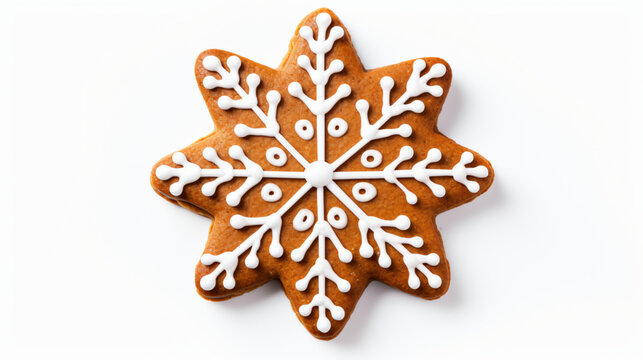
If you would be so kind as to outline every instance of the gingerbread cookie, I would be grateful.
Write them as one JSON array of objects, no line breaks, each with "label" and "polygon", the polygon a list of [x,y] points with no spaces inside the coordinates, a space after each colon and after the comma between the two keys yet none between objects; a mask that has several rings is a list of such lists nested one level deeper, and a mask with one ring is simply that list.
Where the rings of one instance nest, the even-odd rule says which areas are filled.
[{"label": "gingerbread cookie", "polygon": [[151,182],[154,190],[168,200],[213,219],[208,240],[196,270],[196,286],[200,295],[209,300],[224,300],[244,293],[278,278],[298,318],[317,339],[333,339],[344,326],[369,281],[378,280],[403,291],[429,300],[443,296],[449,285],[449,266],[434,218],[439,213],[469,201],[488,189],[494,176],[488,161],[439,133],[436,122],[450,85],[451,71],[446,62],[438,58],[422,58],[367,71],[362,66],[344,26],[329,9],[320,9],[307,16],[300,25],[281,64],[276,70],[222,50],[207,50],[198,57],[195,70],[197,81],[214,123],[214,132],[186,148],[161,159],[152,171]]}]

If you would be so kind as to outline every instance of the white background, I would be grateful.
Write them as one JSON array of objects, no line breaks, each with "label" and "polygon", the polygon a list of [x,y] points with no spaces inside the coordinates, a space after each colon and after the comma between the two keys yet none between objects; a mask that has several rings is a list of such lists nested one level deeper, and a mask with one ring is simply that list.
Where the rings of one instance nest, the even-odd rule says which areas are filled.
[{"label": "white background", "polygon": [[[179,359],[194,355],[211,359],[284,358],[374,358],[491,359],[595,358],[634,359],[643,357],[643,289],[642,172],[643,28],[636,2],[600,1],[456,1],[282,2],[205,1],[168,3],[153,1],[30,1],[2,3],[0,11],[0,188],[4,197],[0,201],[0,358],[15,359],[36,357],[79,359],[150,357]],[[208,220],[164,201],[149,188],[150,167],[161,157],[211,132],[211,122],[192,75],[196,55],[208,48],[227,49],[273,67],[279,64],[298,22],[309,12],[325,5],[334,10],[347,26],[365,66],[371,68],[423,56],[440,56],[452,64],[454,80],[439,122],[442,132],[484,155],[495,166],[496,180],[490,191],[470,204],[441,215],[438,220],[453,273],[450,291],[438,301],[424,301],[376,283],[368,287],[341,336],[330,342],[316,341],[299,323],[276,282],[224,303],[206,302],[196,294],[192,277],[209,229]]]}]

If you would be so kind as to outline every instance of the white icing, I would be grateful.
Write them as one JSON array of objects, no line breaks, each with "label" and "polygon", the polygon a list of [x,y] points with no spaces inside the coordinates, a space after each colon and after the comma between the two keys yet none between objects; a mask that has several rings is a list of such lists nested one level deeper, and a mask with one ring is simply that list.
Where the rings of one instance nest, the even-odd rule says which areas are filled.
[{"label": "white icing", "polygon": [[303,119],[299,120],[295,123],[295,130],[298,136],[305,140],[310,140],[313,138],[314,134],[314,129],[312,124],[309,120]]},{"label": "white icing", "polygon": [[293,96],[301,100],[309,109],[314,115],[321,115],[325,114],[332,109],[339,100],[346,97],[351,94],[351,89],[349,85],[345,84],[340,85],[335,93],[335,94],[324,100],[313,100],[304,93],[301,85],[297,82],[292,82],[288,87],[288,92]]},{"label": "white icing", "polygon": [[388,182],[396,185],[404,192],[406,199],[407,203],[412,204],[417,203],[417,196],[405,187],[398,179],[395,175],[394,171],[399,164],[412,158],[414,154],[413,149],[409,146],[403,146],[400,150],[398,158],[385,167],[384,171],[383,169],[384,179]]},{"label": "white icing", "polygon": [[258,103],[256,93],[257,88],[260,83],[260,79],[258,75],[253,73],[247,76],[246,81],[248,88],[248,96],[242,97],[238,100],[234,100],[227,96],[221,96],[218,100],[218,105],[221,109],[226,110],[231,108],[246,109],[251,109],[257,106]]},{"label": "white icing", "polygon": [[[238,137],[263,136],[275,138],[286,151],[274,146],[266,151],[266,158],[271,165],[280,167],[286,164],[288,153],[303,167],[304,171],[267,171],[247,157],[239,145],[231,146],[228,151],[231,158],[243,163],[244,169],[236,169],[228,162],[221,159],[213,148],[203,149],[203,157],[218,168],[203,168],[189,161],[183,153],[177,152],[171,158],[180,167],[160,166],[155,175],[162,180],[178,178],[168,189],[173,196],[180,196],[186,186],[203,178],[214,178],[201,186],[202,195],[213,196],[218,186],[237,177],[246,177],[242,185],[228,194],[225,201],[231,206],[237,206],[245,194],[265,178],[300,179],[306,183],[275,212],[266,216],[252,217],[234,215],[229,219],[232,228],[259,227],[234,250],[215,255],[204,253],[200,261],[207,266],[216,265],[211,272],[200,279],[200,285],[205,291],[214,289],[219,275],[225,272],[223,287],[233,289],[236,283],[234,276],[241,255],[247,252],[244,265],[252,270],[260,264],[257,253],[264,235],[270,230],[272,235],[269,250],[272,257],[281,257],[284,251],[280,243],[282,217],[311,189],[316,188],[317,216],[309,209],[299,209],[291,224],[296,231],[311,232],[298,248],[292,250],[290,257],[297,262],[303,261],[315,240],[319,248],[315,263],[294,286],[300,291],[305,291],[314,277],[318,280],[317,292],[309,303],[299,306],[301,316],[311,316],[313,308],[318,307],[317,329],[322,332],[329,332],[331,325],[326,309],[337,322],[345,317],[345,310],[334,304],[326,294],[326,280],[333,282],[341,292],[350,292],[351,284],[337,274],[326,257],[326,239],[330,240],[340,261],[348,264],[354,255],[343,245],[333,229],[345,229],[349,218],[343,208],[333,207],[325,214],[324,193],[327,188],[357,219],[361,236],[360,255],[366,258],[372,257],[375,251],[368,239],[368,233],[372,231],[375,244],[379,249],[378,264],[385,269],[392,265],[386,247],[399,252],[408,271],[408,287],[416,290],[421,284],[418,272],[425,277],[430,288],[439,288],[443,280],[428,269],[441,263],[437,253],[421,254],[411,253],[407,246],[418,248],[424,244],[419,236],[403,237],[383,230],[391,227],[405,232],[410,228],[411,220],[403,214],[390,221],[367,215],[335,182],[343,180],[367,180],[382,179],[401,188],[409,204],[417,204],[418,198],[401,183],[400,178],[425,183],[436,197],[445,196],[445,188],[431,181],[432,177],[451,177],[472,192],[480,191],[480,185],[466,177],[488,177],[488,170],[483,166],[465,167],[475,159],[471,152],[463,152],[458,163],[449,169],[426,168],[442,159],[439,149],[430,149],[426,158],[413,165],[411,169],[397,169],[401,164],[413,158],[414,152],[410,146],[402,147],[397,158],[380,171],[336,171],[339,167],[373,140],[396,136],[409,137],[412,133],[411,125],[405,124],[393,129],[381,129],[391,118],[408,111],[419,113],[424,112],[424,102],[411,99],[426,93],[438,98],[444,91],[439,85],[429,85],[429,80],[446,75],[446,67],[442,64],[434,64],[425,75],[420,75],[427,65],[424,60],[415,60],[404,93],[391,103],[391,92],[396,83],[387,75],[380,79],[382,98],[381,116],[372,125],[368,117],[370,104],[365,100],[358,100],[355,105],[361,121],[360,140],[331,164],[326,162],[325,135],[341,138],[348,130],[348,123],[339,117],[326,122],[326,115],[342,99],[350,95],[352,87],[342,83],[328,99],[326,86],[332,75],[344,70],[344,63],[334,58],[326,68],[326,56],[344,33],[341,27],[330,27],[332,20],[329,14],[321,13],[316,17],[317,34],[308,26],[301,26],[300,36],[306,40],[315,58],[315,68],[308,55],[298,56],[297,63],[309,76],[316,88],[314,100],[305,93],[300,83],[294,82],[288,85],[289,94],[301,100],[316,118],[316,127],[306,118],[295,122],[295,133],[304,140],[311,140],[317,132],[317,159],[310,163],[282,136],[277,119],[277,109],[282,97],[276,90],[269,90],[266,95],[268,111],[264,113],[259,106],[257,90],[261,80],[257,74],[248,74],[245,79],[247,91],[240,84],[241,60],[235,56],[228,57],[225,68],[216,56],[208,56],[203,59],[203,67],[218,74],[219,78],[209,75],[202,80],[206,89],[226,88],[234,90],[239,97],[220,96],[217,102],[221,109],[248,109],[253,111],[266,127],[253,128],[238,123],[233,130]],[[360,181],[352,188],[353,197],[360,202],[371,201],[377,194],[377,189],[370,182]],[[382,164],[382,153],[371,148],[362,153],[361,164],[371,170]],[[262,199],[269,202],[280,201],[283,195],[281,189],[273,183],[266,183],[261,190]]]},{"label": "white icing", "polygon": [[225,95],[219,98],[218,105],[223,109],[235,108],[250,109],[254,112],[266,127],[265,129],[253,129],[246,126],[235,126],[235,135],[242,137],[250,135],[259,135],[263,136],[274,137],[302,166],[306,166],[308,162],[283,136],[279,131],[279,126],[276,120],[276,110],[281,98],[278,92],[273,90],[268,92],[266,97],[269,103],[269,110],[267,115],[259,108],[256,93],[256,89],[260,81],[259,75],[251,74],[245,79],[249,89],[247,93],[239,84],[239,71],[241,64],[240,59],[236,56],[230,56],[227,61],[228,70],[224,69],[219,60],[214,56],[207,56],[203,61],[204,68],[210,71],[215,71],[221,76],[221,80],[217,80],[212,76],[206,76],[203,81],[203,84],[206,89],[214,89],[218,87],[229,88],[234,89],[236,93],[241,97],[237,100],[233,100]]},{"label": "white icing", "polygon": [[305,184],[276,212],[268,216],[262,217],[246,217],[239,215],[233,215],[230,219],[231,226],[236,229],[240,229],[249,226],[253,226],[260,225],[259,229],[252,234],[237,247],[233,250],[216,255],[206,253],[202,255],[201,260],[202,264],[208,266],[218,262],[218,266],[210,273],[204,276],[200,280],[200,284],[201,288],[207,291],[213,290],[216,284],[217,278],[223,271],[227,272],[222,285],[227,289],[232,289],[235,285],[234,272],[238,264],[238,258],[247,251],[250,250],[245,260],[246,267],[253,269],[257,267],[259,263],[257,252],[264,234],[270,229],[272,233],[272,238],[269,250],[272,257],[280,257],[283,253],[283,248],[280,243],[280,234],[283,214],[295,205],[311,188],[310,184]]},{"label": "white icing", "polygon": [[285,152],[280,148],[274,147],[270,148],[266,151],[266,158],[270,164],[277,167],[281,167],[285,165],[287,161],[287,157]]},{"label": "white icing", "polygon": [[[291,252],[291,257],[294,261],[299,262],[302,260],[310,247],[315,240],[326,238],[330,240],[337,250],[339,259],[346,264],[352,260],[352,254],[342,245],[340,240],[332,229],[330,224],[323,220],[318,220],[313,227],[313,230],[302,244]],[[339,223],[341,226],[341,220]]]},{"label": "white icing", "polygon": [[[313,308],[318,307],[321,309],[326,309],[330,310],[332,318],[339,321],[345,317],[345,311],[341,307],[334,304],[327,296],[323,296],[320,294],[316,294],[310,303],[300,306],[299,311],[300,315],[306,317],[310,316]],[[321,311],[317,323],[317,329],[324,333],[329,331],[331,327],[330,322],[326,316],[325,311]]]},{"label": "white icing", "polygon": [[301,209],[297,214],[293,220],[293,227],[298,231],[303,232],[308,230],[314,223],[315,218],[313,212],[308,209]]},{"label": "white icing", "polygon": [[423,243],[423,239],[417,236],[408,238],[400,236],[384,231],[382,227],[394,227],[400,230],[407,230],[410,226],[410,220],[407,216],[401,215],[393,220],[385,220],[373,216],[369,216],[363,211],[333,182],[328,188],[359,220],[358,225],[362,238],[362,244],[360,247],[360,255],[366,258],[370,258],[374,252],[373,248],[368,242],[367,232],[372,231],[374,239],[380,251],[378,263],[382,268],[388,268],[391,264],[391,259],[386,250],[386,245],[388,244],[403,256],[403,260],[409,272],[408,283],[410,288],[415,289],[420,285],[415,271],[418,270],[426,276],[429,284],[432,288],[439,288],[441,285],[441,279],[430,271],[425,265],[436,266],[439,264],[439,256],[434,253],[424,255],[411,253],[404,245],[409,245],[417,248],[421,247]]},{"label": "white icing", "polygon": [[[202,187],[202,194],[206,196],[210,196],[214,195],[218,186],[223,183],[229,181],[234,177],[234,173],[233,168],[231,164],[220,159],[214,148],[208,147],[203,150],[203,157],[218,166],[222,170],[222,174],[212,181],[205,183]],[[200,176],[204,176],[203,171],[202,171]]]},{"label": "white icing", "polygon": [[369,168],[374,168],[380,165],[382,161],[382,155],[379,151],[372,149],[370,149],[363,152],[361,158],[361,162],[364,167]]},{"label": "white icing", "polygon": [[437,85],[429,86],[428,81],[434,78],[442,77],[446,72],[446,67],[442,64],[434,64],[426,75],[420,77],[420,74],[426,65],[424,60],[418,59],[413,64],[413,70],[407,82],[405,91],[392,105],[390,99],[391,90],[394,85],[394,81],[389,77],[383,77],[380,82],[382,89],[383,98],[382,115],[374,124],[370,124],[368,116],[369,103],[365,100],[357,100],[356,107],[361,119],[361,127],[360,134],[362,139],[336,160],[332,164],[334,169],[336,169],[349,159],[356,153],[373,140],[396,135],[407,137],[411,135],[412,131],[411,127],[405,124],[395,129],[380,129],[384,124],[393,117],[401,114],[407,111],[412,111],[418,113],[424,111],[424,104],[417,100],[410,103],[406,103],[409,99],[423,94],[428,93],[435,97],[442,96],[442,88]]},{"label": "white icing", "polygon": [[345,135],[348,129],[348,125],[347,123],[344,119],[338,118],[334,118],[329,121],[328,126],[328,131],[329,135],[330,135],[337,138],[342,136]]},{"label": "white icing", "polygon": [[276,119],[276,111],[281,98],[280,94],[276,90],[271,90],[265,95],[269,105],[268,113],[266,115],[266,128],[251,128],[244,124],[237,124],[234,129],[235,134],[239,137],[243,138],[247,136],[259,136],[274,137],[279,134],[280,128]]},{"label": "white icing", "polygon": [[369,183],[365,182],[359,182],[353,186],[352,191],[353,197],[357,200],[361,202],[367,202],[371,200],[376,197],[377,193],[376,187]]},{"label": "white icing", "polygon": [[173,168],[163,164],[156,169],[156,176],[161,180],[167,180],[173,177],[179,177],[178,181],[172,184],[169,189],[171,194],[178,197],[182,192],[185,185],[197,181],[201,176],[201,168],[197,165],[189,162],[183,153],[177,152],[172,155],[172,159],[175,164],[183,166],[180,168]]},{"label": "white icing", "polygon": [[329,210],[327,217],[329,222],[331,226],[337,229],[343,229],[347,226],[348,222],[348,218],[344,210],[338,207],[334,207]]},{"label": "white icing", "polygon": [[237,85],[239,81],[239,76],[238,72],[241,65],[241,62],[239,58],[235,56],[231,56],[227,59],[227,63],[229,71],[226,71],[217,57],[213,56],[206,56],[203,61],[203,66],[208,70],[217,72],[222,77],[219,80],[212,76],[206,76],[203,80],[203,86],[207,89],[223,88],[230,89]]},{"label": "white icing", "polygon": [[240,146],[235,145],[229,148],[229,153],[230,157],[236,160],[241,161],[248,171],[248,175],[245,181],[238,189],[231,192],[226,196],[226,201],[229,206],[238,206],[244,194],[261,181],[263,177],[263,169],[257,164],[251,161],[245,154]]},{"label": "white icing", "polygon": [[306,181],[312,185],[319,188],[326,186],[332,181],[333,173],[332,169],[328,163],[321,161],[317,161],[310,164],[306,169],[304,173]]},{"label": "white icing", "polygon": [[304,291],[307,289],[311,279],[317,277],[322,276],[336,284],[339,291],[345,293],[349,291],[351,287],[349,282],[341,278],[335,273],[330,264],[327,260],[322,258],[318,258],[315,263],[310,269],[306,276],[302,279],[296,282],[296,288],[300,291]]},{"label": "white icing", "polygon": [[281,199],[282,197],[282,192],[281,190],[276,184],[272,183],[266,183],[262,188],[261,193],[262,199],[268,202],[275,202]]},{"label": "white icing", "polygon": [[443,169],[425,168],[430,164],[438,162],[441,158],[441,153],[437,148],[430,149],[425,159],[413,165],[412,169],[404,170],[397,170],[397,167],[403,162],[409,160],[413,157],[413,149],[409,146],[405,146],[400,149],[398,158],[385,167],[384,171],[346,171],[333,173],[333,180],[378,179],[383,179],[390,183],[397,185],[404,193],[408,203],[413,204],[417,203],[417,196],[405,187],[399,180],[401,178],[412,178],[427,185],[434,195],[438,197],[442,197],[447,193],[444,187],[431,181],[431,177],[451,177],[456,181],[466,186],[469,191],[473,193],[479,191],[480,187],[478,183],[467,179],[468,176],[483,178],[488,176],[488,169],[482,165],[472,168],[464,166],[473,161],[473,154],[467,151],[463,152],[459,162],[450,169]]}]

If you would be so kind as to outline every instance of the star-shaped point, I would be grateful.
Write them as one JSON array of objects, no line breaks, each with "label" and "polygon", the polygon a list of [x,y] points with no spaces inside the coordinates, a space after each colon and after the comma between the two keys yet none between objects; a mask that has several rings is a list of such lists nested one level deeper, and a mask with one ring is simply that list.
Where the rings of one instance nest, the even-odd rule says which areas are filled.
[{"label": "star-shaped point", "polygon": [[226,300],[278,278],[298,318],[317,339],[334,338],[347,322],[361,294],[371,280],[377,280],[411,294],[430,300],[445,294],[450,282],[449,266],[434,218],[440,213],[471,200],[488,189],[494,179],[491,165],[480,155],[455,143],[437,130],[437,119],[451,84],[451,68],[440,58],[423,58],[365,71],[351,42],[347,29],[329,9],[320,9],[304,17],[290,43],[289,52],[276,70],[223,50],[207,50],[198,56],[195,68],[196,79],[214,123],[214,132],[189,146],[160,160],[153,169],[151,180],[153,188],[166,199],[213,219],[204,253],[196,269],[196,284],[199,294],[208,300]]}]

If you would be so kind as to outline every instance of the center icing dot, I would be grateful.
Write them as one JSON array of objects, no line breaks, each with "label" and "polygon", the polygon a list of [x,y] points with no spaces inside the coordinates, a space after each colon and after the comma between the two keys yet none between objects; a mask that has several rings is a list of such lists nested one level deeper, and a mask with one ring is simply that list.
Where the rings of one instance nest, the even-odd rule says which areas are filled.
[{"label": "center icing dot", "polygon": [[316,187],[321,187],[326,186],[332,182],[333,171],[331,165],[325,162],[317,161],[310,164],[306,169],[304,173],[306,181],[310,184]]}]

